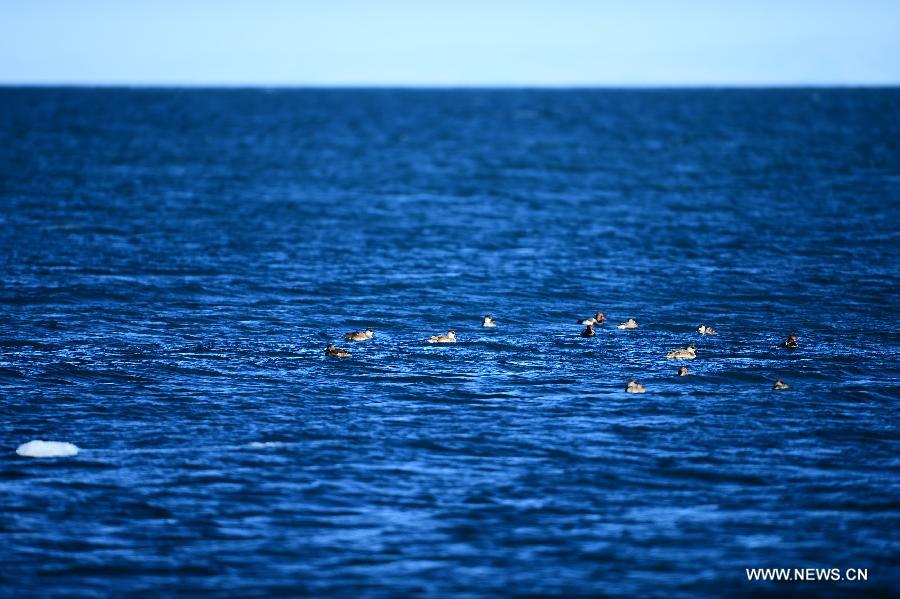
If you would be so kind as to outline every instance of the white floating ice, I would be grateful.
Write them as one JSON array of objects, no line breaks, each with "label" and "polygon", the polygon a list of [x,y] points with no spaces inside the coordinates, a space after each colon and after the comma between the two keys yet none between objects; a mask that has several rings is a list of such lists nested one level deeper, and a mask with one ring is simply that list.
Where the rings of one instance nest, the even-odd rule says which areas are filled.
[{"label": "white floating ice", "polygon": [[39,440],[33,440],[19,446],[16,451],[17,454],[24,457],[44,458],[57,457],[68,457],[77,455],[79,451],[78,447],[71,443]]}]

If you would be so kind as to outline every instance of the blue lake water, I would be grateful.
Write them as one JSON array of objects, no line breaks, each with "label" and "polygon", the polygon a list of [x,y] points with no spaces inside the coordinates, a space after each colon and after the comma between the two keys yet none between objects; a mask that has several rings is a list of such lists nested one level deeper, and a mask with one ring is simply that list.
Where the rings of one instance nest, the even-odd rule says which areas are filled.
[{"label": "blue lake water", "polygon": [[[686,90],[168,90],[4,88],[0,93],[0,590],[5,596],[127,594],[257,596],[702,596],[813,591],[856,596],[885,593],[900,586],[900,328],[900,89]],[[868,568],[867,583],[749,583],[745,567]],[[39,459],[16,456],[17,446],[34,439],[71,442],[82,450],[76,457]],[[698,346],[691,377],[680,377],[664,353],[692,342]],[[611,319],[593,339],[582,339],[576,320],[601,310]],[[340,340],[343,332],[373,326],[375,338],[359,345]],[[453,328],[458,344],[431,347],[423,339]],[[352,351],[350,359],[326,359],[321,350],[331,341]],[[644,396],[623,393],[631,377],[648,387]],[[790,333],[800,336],[797,352],[776,347]],[[614,326],[633,316],[640,328],[626,332]],[[696,334],[701,322],[719,329],[717,337]],[[498,328],[479,327],[484,314],[494,314]],[[778,377],[791,389],[770,390]]]}]

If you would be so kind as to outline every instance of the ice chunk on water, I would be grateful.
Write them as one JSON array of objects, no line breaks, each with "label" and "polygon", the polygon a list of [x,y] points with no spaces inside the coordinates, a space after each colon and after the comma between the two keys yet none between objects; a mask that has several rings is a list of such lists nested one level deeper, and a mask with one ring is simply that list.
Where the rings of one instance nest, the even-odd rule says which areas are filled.
[{"label": "ice chunk on water", "polygon": [[16,451],[17,454],[24,457],[44,458],[57,457],[68,457],[77,455],[79,451],[78,447],[71,443],[39,440],[33,440],[19,446]]}]

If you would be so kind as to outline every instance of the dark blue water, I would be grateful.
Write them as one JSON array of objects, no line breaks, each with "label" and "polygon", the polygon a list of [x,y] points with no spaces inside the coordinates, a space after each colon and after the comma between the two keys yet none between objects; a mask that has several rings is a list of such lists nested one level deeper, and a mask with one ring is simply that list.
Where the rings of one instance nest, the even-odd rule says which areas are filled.
[{"label": "dark blue water", "polygon": [[[0,89],[0,594],[10,595],[441,596],[707,596],[763,592],[886,593],[900,585],[900,434],[898,430],[900,246],[900,90],[516,91],[116,90]],[[745,567],[868,568],[867,583],[749,583]],[[77,457],[38,459],[16,456],[16,447],[33,439],[67,441],[82,448]],[[691,376],[679,378],[664,353],[692,342],[699,348]],[[575,320],[600,310],[611,318],[595,338],[581,340]],[[358,345],[340,340],[343,332],[373,326],[376,338]],[[430,347],[424,338],[456,328],[459,344]],[[348,359],[326,359],[321,352],[329,340],[354,352]],[[795,353],[776,348],[789,332],[801,339]],[[622,392],[631,377],[648,387],[644,396]],[[641,324],[631,332],[614,328],[630,316]],[[496,330],[478,327],[487,312],[500,323]],[[696,334],[701,322],[719,329],[717,337]],[[776,377],[791,385],[787,392],[770,390]]]}]

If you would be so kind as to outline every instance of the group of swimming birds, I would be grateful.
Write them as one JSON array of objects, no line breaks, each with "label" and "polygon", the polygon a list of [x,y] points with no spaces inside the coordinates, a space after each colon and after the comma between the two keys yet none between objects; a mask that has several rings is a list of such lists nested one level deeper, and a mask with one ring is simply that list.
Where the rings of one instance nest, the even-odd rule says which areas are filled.
[{"label": "group of swimming birds", "polygon": [[[584,325],[585,329],[581,331],[580,336],[585,338],[596,336],[595,326],[600,326],[608,320],[602,312],[597,312],[595,316],[589,317],[579,320],[578,324]],[[666,359],[679,360],[693,360],[697,357],[695,344],[689,344],[686,348],[669,351],[666,355]],[[355,331],[347,333],[343,336],[344,341],[361,342],[374,338],[374,331],[371,327],[361,331]],[[457,343],[456,330],[449,330],[446,334],[430,336],[425,342],[432,344],[441,343]],[[324,351],[327,357],[348,357],[352,354],[347,350],[337,347],[332,343],[328,343]],[[645,393],[646,387],[633,379],[628,381],[625,391],[629,393]],[[799,344],[796,335],[790,335],[780,347],[791,350],[799,349]],[[639,325],[632,317],[617,326],[618,329],[626,330],[637,329]],[[696,331],[702,335],[715,335],[719,333],[714,329],[701,324]],[[497,327],[494,317],[486,314],[483,319],[481,327]],[[789,389],[788,385],[778,378],[773,385],[773,390],[782,390]],[[690,374],[686,366],[680,366],[677,372],[677,376],[686,376]]]}]

